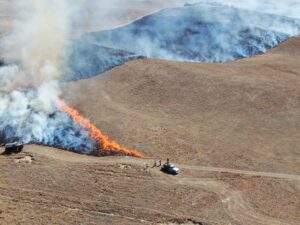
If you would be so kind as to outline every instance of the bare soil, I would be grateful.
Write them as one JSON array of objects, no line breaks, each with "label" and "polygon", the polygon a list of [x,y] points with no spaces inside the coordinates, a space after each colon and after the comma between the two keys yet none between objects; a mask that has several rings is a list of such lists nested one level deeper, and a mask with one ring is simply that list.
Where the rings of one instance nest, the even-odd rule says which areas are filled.
[{"label": "bare soil", "polygon": [[0,224],[136,224],[292,224],[296,225],[299,218],[298,210],[299,202],[299,188],[300,176],[296,175],[278,178],[279,174],[273,173],[258,176],[255,172],[247,171],[215,172],[217,168],[193,167],[186,165],[179,165],[182,170],[180,175],[176,177],[163,174],[156,168],[151,168],[152,160],[143,160],[131,158],[118,157],[96,158],[39,146],[26,146],[25,152],[8,157],[0,156],[0,166],[2,173],[0,179]]}]

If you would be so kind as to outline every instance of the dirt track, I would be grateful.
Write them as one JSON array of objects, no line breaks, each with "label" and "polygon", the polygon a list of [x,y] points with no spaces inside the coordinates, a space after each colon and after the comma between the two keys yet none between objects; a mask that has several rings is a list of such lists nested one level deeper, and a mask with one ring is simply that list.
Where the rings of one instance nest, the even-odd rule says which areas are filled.
[{"label": "dirt track", "polygon": [[[162,174],[157,168],[147,168],[146,164],[151,166],[152,160],[144,160],[129,158],[95,158],[43,147],[33,146],[26,146],[26,153],[7,158],[2,156],[0,162],[0,166],[2,173],[0,187],[1,210],[0,219],[2,224],[71,224],[108,224],[154,224],[158,223],[167,224],[171,221],[175,224],[188,224],[188,220],[198,224],[298,224],[296,219],[279,218],[267,214],[257,207],[251,198],[247,195],[247,191],[265,192],[267,190],[241,190],[229,181],[252,183],[251,177],[257,178],[260,173],[247,171],[235,171],[231,172],[225,169],[194,167],[180,165],[182,172],[177,178]],[[288,187],[284,194],[287,198],[292,197],[295,201],[298,196],[290,196],[295,183],[299,185],[299,176],[295,176],[295,181],[278,178],[278,174],[273,174],[275,178],[270,178],[271,174],[267,174],[267,177],[259,176],[274,189],[280,188],[271,186],[286,183],[282,187]],[[22,161],[26,156],[34,161]],[[282,203],[276,201],[277,207]]]},{"label": "dirt track", "polygon": [[[124,158],[115,157],[105,158],[89,157],[81,155],[71,153],[67,152],[62,152],[59,150],[48,148],[47,151],[41,151],[37,146],[31,146],[30,153],[34,153],[51,158],[56,160],[60,160],[64,161],[82,163],[99,163],[103,164],[108,163],[108,164],[113,163],[120,163],[124,162]],[[228,173],[247,176],[251,177],[265,177],[281,179],[286,180],[296,181],[300,181],[300,175],[288,174],[277,173],[265,172],[253,171],[241,170],[225,168],[212,167],[194,166],[181,164],[177,164],[180,168],[195,171],[200,171],[222,173]],[[144,166],[146,162],[149,166],[152,162],[153,164],[153,159],[145,160],[131,157],[127,157],[125,161],[140,166]]]}]

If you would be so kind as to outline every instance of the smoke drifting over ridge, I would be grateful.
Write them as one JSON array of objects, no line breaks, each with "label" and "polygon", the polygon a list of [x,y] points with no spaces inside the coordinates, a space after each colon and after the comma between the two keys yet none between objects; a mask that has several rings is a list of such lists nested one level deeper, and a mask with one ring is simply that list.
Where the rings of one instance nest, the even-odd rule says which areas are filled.
[{"label": "smoke drifting over ridge", "polygon": [[[130,24],[109,30],[87,33],[72,42],[70,67],[72,76],[71,79],[79,79],[97,75],[115,66],[140,56],[170,60],[201,62],[217,62],[230,61],[261,54],[274,47],[283,41],[296,35],[300,34],[300,20],[296,18],[292,18],[284,16],[284,12],[278,13],[281,15],[266,13],[262,4],[249,4],[250,10],[243,9],[208,1],[204,3],[197,3],[175,8],[165,9],[153,14],[144,17]],[[280,9],[275,4],[269,12],[276,12]],[[174,5],[180,5],[183,1],[174,1]],[[243,0],[239,3],[242,7]]]},{"label": "smoke drifting over ridge", "polygon": [[300,29],[300,21],[283,17],[238,9],[221,5],[209,4],[198,4],[189,6],[163,10],[158,13],[145,17],[129,25],[117,29],[97,32],[85,35],[86,42],[96,43],[106,47],[116,48],[127,51],[132,51],[137,54],[153,58],[159,58],[171,60],[190,61],[214,62],[234,60],[255,55],[260,54],[277,45],[284,40],[299,33]]}]

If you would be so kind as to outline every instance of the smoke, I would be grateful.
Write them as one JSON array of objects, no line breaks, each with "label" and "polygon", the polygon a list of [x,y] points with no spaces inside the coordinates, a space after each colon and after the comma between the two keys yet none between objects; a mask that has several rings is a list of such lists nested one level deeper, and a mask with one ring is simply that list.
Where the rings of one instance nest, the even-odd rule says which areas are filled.
[{"label": "smoke", "polygon": [[80,13],[80,17],[74,18],[76,22],[75,23],[77,28],[76,35],[86,32],[96,31],[105,29],[109,29],[130,23],[130,22],[148,14],[156,12],[161,9],[178,5],[179,2],[183,3],[183,1],[171,0],[172,1],[166,0],[82,0],[79,9]]},{"label": "smoke", "polygon": [[29,90],[16,90],[9,93],[0,93],[0,114],[1,134],[1,138],[3,142],[21,141],[25,143],[32,143],[43,144],[85,153],[93,153],[94,141],[89,138],[89,134],[76,123],[68,117],[65,113],[57,111],[49,97],[49,92],[53,92],[53,90],[49,89],[49,85],[43,85],[37,90],[27,89]]},{"label": "smoke", "polygon": [[2,44],[8,55],[19,63],[20,70],[23,74],[19,74],[18,78],[19,82],[22,78],[23,85],[38,86],[48,81],[57,80],[63,72],[65,62],[63,50],[66,45],[69,38],[69,23],[70,15],[68,14],[69,10],[67,6],[66,1],[56,0],[41,1],[35,0],[30,0],[23,4],[16,4],[17,9],[15,11],[19,14],[11,35],[5,38]]},{"label": "smoke", "polygon": [[88,132],[82,131],[79,125],[75,124],[65,113],[58,111],[54,101],[60,94],[60,86],[59,81],[67,70],[67,53],[66,48],[70,40],[71,15],[70,2],[63,0],[27,0],[26,2],[20,1],[14,5],[15,10],[18,14],[12,33],[4,38],[1,43],[1,48],[5,55],[8,55],[13,61],[0,68],[0,121],[1,141],[5,142],[18,140],[27,143],[37,143],[49,145],[56,145],[60,147],[86,153],[92,153],[94,143],[89,137]]},{"label": "smoke", "polygon": [[62,108],[59,98],[61,91],[61,82],[70,70],[68,60],[72,51],[72,35],[77,30],[70,29],[77,24],[76,17],[85,1],[79,1],[75,4],[70,0],[31,0],[25,3],[21,1],[15,5],[18,19],[11,34],[1,41],[1,48],[5,55],[9,55],[10,61],[4,66],[0,67],[0,142],[22,141],[24,143],[34,143],[48,145],[88,154],[102,154],[102,151],[137,156],[141,156],[138,152],[124,148],[112,141],[91,123],[76,112],[74,119],[63,109],[72,109],[66,105]]}]

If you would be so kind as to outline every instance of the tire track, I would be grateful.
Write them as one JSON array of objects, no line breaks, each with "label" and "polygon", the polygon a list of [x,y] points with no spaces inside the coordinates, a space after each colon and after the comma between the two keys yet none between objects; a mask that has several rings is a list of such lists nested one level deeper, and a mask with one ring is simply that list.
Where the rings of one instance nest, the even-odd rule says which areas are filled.
[{"label": "tire track", "polygon": [[[197,187],[216,194],[219,198],[225,210],[231,218],[239,224],[248,225],[297,225],[296,221],[284,221],[278,218],[274,218],[264,214],[255,208],[243,195],[242,191],[232,188],[232,186],[222,181],[214,179],[186,177],[180,175],[176,177],[168,177],[169,179],[163,176],[156,176],[155,179],[159,182],[178,185],[185,185]],[[153,160],[143,160],[134,158],[122,157],[117,157],[97,158],[89,156],[77,155],[73,153],[65,152],[59,151],[61,150],[50,149],[45,152],[38,149],[38,146],[35,151],[29,150],[31,152],[58,160],[67,161],[78,163],[85,163],[109,165],[117,163],[123,163],[137,165],[143,167],[147,164],[151,164]],[[254,171],[242,170],[226,168],[179,165],[179,167],[185,170],[199,171],[203,171],[221,173],[225,172],[226,173],[239,174],[247,176],[255,176],[268,177],[278,179],[292,180],[298,182],[300,181],[300,175],[277,173]],[[160,174],[159,170],[151,170],[155,173]]]},{"label": "tire track", "polygon": [[257,176],[274,178],[291,180],[298,181],[300,181],[300,175],[291,174],[279,173],[266,172],[254,171],[242,170],[226,168],[213,167],[193,166],[183,165],[179,165],[181,168],[193,170],[197,170],[210,172],[214,172],[238,174],[242,175],[251,176]]},{"label": "tire track", "polygon": [[[33,145],[25,150],[30,153],[34,153],[39,155],[48,157],[57,160],[72,162],[77,163],[98,163],[102,164],[123,163],[129,163],[141,166],[145,166],[145,163],[149,165],[154,162],[151,160],[146,160],[134,158],[124,157],[111,157],[99,158],[91,156],[82,155],[66,151],[58,150],[53,148],[47,147],[43,147],[46,151],[41,150],[39,146],[33,146]],[[193,166],[182,164],[177,164],[179,168],[183,169],[201,171],[223,173],[229,173],[249,176],[253,176],[268,177],[278,179],[282,179],[296,181],[300,181],[300,175],[294,174],[277,173],[245,170],[234,169],[228,168],[215,167]]]},{"label": "tire track", "polygon": [[244,225],[296,225],[296,223],[288,223],[279,219],[276,219],[263,214],[255,210],[249,202],[245,200],[241,192],[237,190],[233,189],[227,184],[223,182],[219,181],[206,181],[202,179],[186,178],[181,178],[175,181],[177,184],[184,185],[189,185],[203,188],[204,189],[213,192],[218,195],[221,200],[222,204],[224,208],[234,221]]}]

